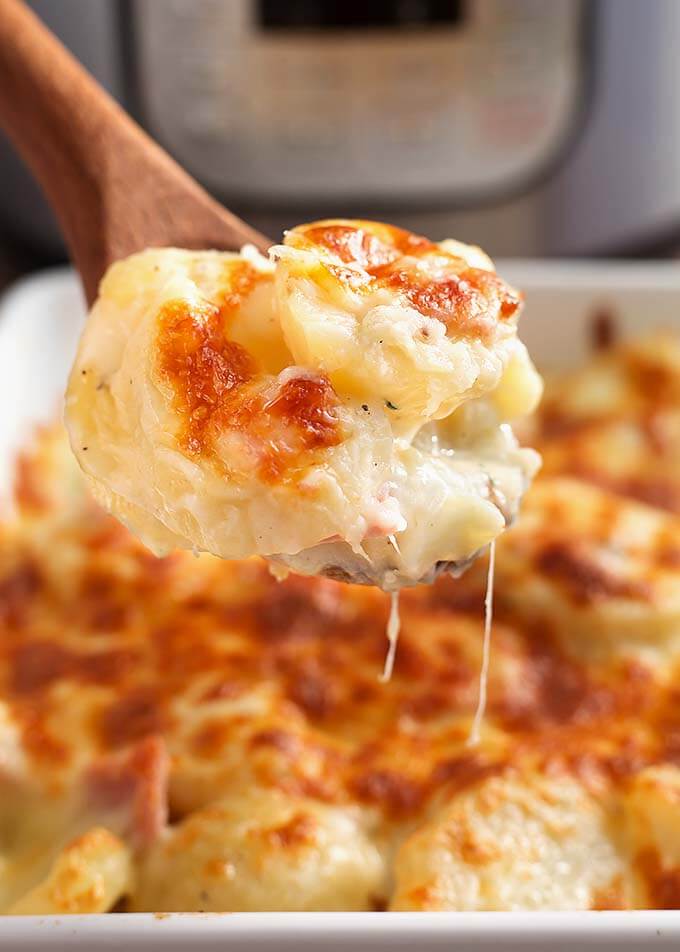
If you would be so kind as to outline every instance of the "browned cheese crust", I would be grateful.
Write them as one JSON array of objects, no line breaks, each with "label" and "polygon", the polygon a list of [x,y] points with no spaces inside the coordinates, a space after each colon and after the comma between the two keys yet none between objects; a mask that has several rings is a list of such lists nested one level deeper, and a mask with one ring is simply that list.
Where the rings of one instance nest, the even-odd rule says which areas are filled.
[{"label": "browned cheese crust", "polygon": [[[182,552],[158,559],[87,498],[59,428],[44,432],[18,462],[17,513],[0,527],[0,777],[32,810],[90,817],[128,847],[137,874],[114,895],[127,908],[590,908],[680,908],[680,701],[676,668],[680,643],[680,499],[680,341],[670,338],[625,346],[551,387],[531,436],[546,457],[545,471],[529,493],[518,523],[498,544],[496,598],[488,708],[479,746],[466,744],[477,700],[485,568],[402,593],[402,632],[392,681],[379,684],[389,600],[379,591],[294,575],[278,583],[259,560],[231,563]],[[34,838],[50,856],[65,837],[39,825]],[[602,395],[600,413],[577,395],[586,386]],[[41,878],[24,870],[21,896]],[[19,898],[8,888],[5,909]]]}]

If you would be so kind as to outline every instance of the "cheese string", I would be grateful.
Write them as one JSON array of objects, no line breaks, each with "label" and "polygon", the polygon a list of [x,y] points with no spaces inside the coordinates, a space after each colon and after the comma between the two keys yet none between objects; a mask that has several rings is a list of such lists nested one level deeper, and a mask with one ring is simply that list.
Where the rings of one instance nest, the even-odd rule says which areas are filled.
[{"label": "cheese string", "polygon": [[467,742],[467,746],[477,746],[480,740],[481,728],[487,706],[487,696],[493,611],[493,596],[495,557],[495,539],[489,546],[489,558],[484,608],[485,613],[484,624],[482,663],[480,672],[479,683],[478,702],[470,733]]},{"label": "cheese string", "polygon": [[[493,600],[495,557],[495,539],[489,546],[489,558],[484,606],[484,625],[482,659],[479,681],[478,701],[470,733],[467,742],[467,746],[477,746],[480,740],[481,728],[486,711],[493,614]],[[399,591],[390,592],[390,611],[387,626],[388,647],[383,670],[379,678],[380,683],[390,682],[393,672],[400,630]]]},{"label": "cheese string", "polygon": [[379,677],[379,682],[384,683],[389,682],[392,676],[394,665],[400,628],[399,599],[399,591],[392,591],[390,595],[391,604],[389,617],[387,625],[387,636],[389,644],[384,664],[383,672]]}]

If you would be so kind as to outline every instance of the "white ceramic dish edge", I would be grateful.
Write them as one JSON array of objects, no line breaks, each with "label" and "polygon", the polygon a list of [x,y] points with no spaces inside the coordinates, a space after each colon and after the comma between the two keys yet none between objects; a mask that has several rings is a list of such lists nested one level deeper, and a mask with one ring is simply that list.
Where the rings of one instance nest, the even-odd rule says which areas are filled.
[{"label": "white ceramic dish edge", "polygon": [[210,952],[219,948],[228,952],[351,952],[391,952],[398,949],[413,952],[566,952],[607,952],[679,949],[680,943],[680,912],[571,912],[355,913],[291,913],[123,915],[18,918],[8,917],[0,921],[0,947],[19,952],[64,952],[69,949],[102,952],[125,949],[129,952]]}]

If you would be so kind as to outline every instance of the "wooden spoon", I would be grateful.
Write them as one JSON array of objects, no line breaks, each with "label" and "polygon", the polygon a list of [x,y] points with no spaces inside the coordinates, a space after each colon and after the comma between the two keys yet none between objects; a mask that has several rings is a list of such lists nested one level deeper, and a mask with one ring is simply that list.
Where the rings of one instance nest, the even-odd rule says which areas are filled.
[{"label": "wooden spoon", "polygon": [[73,260],[80,273],[89,305],[95,299],[100,279],[110,263],[148,247],[172,245],[190,249],[213,248],[233,251],[249,241],[265,252],[272,242],[220,205],[161,148],[142,131],[20,0],[0,0],[0,122],[38,179],[59,220]]}]

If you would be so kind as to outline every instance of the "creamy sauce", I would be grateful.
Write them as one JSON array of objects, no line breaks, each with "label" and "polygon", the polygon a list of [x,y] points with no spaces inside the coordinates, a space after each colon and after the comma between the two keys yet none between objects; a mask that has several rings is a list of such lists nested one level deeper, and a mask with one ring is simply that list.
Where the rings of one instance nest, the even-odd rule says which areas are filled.
[{"label": "creamy sauce", "polygon": [[480,740],[481,728],[486,709],[488,680],[490,659],[491,637],[493,613],[493,596],[495,553],[495,541],[490,544],[489,551],[489,560],[484,607],[485,614],[484,625],[482,663],[480,672],[478,702],[469,737],[467,742],[467,746],[477,746]]},{"label": "creamy sauce", "polygon": [[400,629],[399,596],[399,590],[390,593],[390,612],[388,620],[386,633],[388,641],[388,648],[382,673],[379,677],[380,683],[386,683],[390,681],[393,671]]}]

